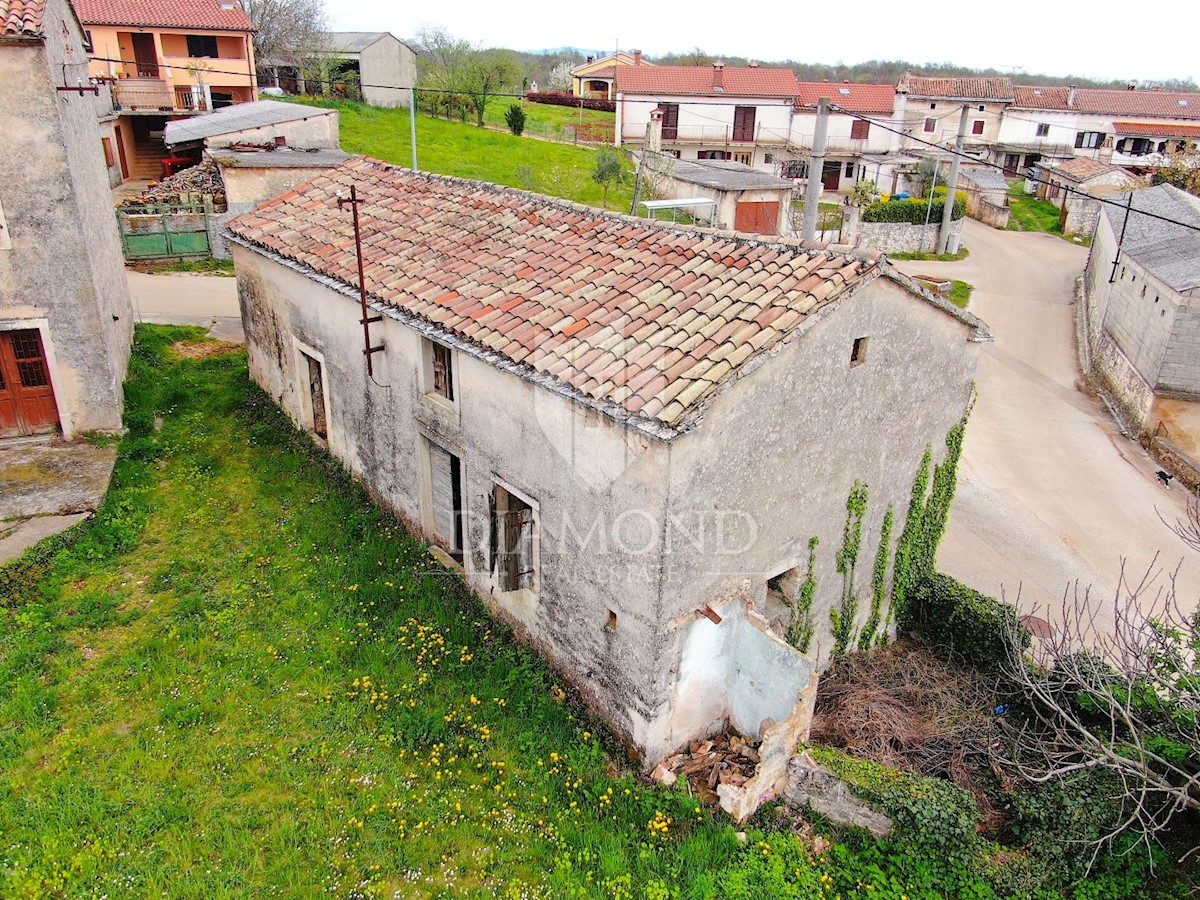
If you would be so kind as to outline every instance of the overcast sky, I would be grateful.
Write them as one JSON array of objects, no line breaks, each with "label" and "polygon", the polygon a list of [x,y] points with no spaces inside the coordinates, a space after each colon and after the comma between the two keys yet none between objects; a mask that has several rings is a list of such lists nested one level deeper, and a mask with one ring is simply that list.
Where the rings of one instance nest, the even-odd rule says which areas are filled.
[{"label": "overcast sky", "polygon": [[960,3],[901,3],[867,0],[841,5],[761,3],[746,7],[734,3],[603,0],[597,3],[496,0],[450,0],[444,3],[397,3],[392,0],[327,0],[326,9],[334,30],[389,31],[403,39],[423,25],[439,25],[471,42],[523,50],[539,50],[570,46],[599,51],[640,48],[650,55],[700,48],[707,52],[770,60],[793,59],[813,63],[859,62],[871,59],[904,59],[911,62],[946,61],[962,65],[1062,75],[1145,80],[1196,77],[1200,70],[1194,39],[1200,27],[1200,12],[1190,0],[1169,0],[1148,6],[1144,15],[1131,8],[1064,0],[1030,4]]}]

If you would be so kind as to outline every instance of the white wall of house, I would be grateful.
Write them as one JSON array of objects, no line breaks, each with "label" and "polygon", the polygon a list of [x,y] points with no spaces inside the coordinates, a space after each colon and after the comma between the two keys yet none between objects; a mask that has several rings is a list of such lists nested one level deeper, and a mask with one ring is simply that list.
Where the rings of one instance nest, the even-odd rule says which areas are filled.
[{"label": "white wall of house", "polygon": [[664,148],[691,146],[720,148],[733,141],[734,110],[737,105],[755,107],[755,117],[752,142],[784,144],[791,140],[792,100],[785,98],[761,98],[729,96],[723,95],[719,98],[675,95],[637,95],[620,92],[618,96],[616,143],[639,145],[644,142],[651,111],[660,103],[674,103],[679,105],[677,137],[673,139],[664,136]]}]

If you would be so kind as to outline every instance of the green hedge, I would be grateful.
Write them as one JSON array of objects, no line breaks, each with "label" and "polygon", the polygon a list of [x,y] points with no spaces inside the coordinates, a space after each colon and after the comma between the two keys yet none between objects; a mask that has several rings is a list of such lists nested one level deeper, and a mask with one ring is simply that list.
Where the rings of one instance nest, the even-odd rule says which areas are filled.
[{"label": "green hedge", "polygon": [[[944,194],[939,196],[935,190],[935,198],[931,204],[925,198],[911,198],[875,203],[864,210],[862,217],[863,222],[905,223],[923,225],[927,222],[938,223],[942,220],[944,205]],[[956,221],[966,215],[966,198],[962,192],[957,192],[952,217]]]},{"label": "green hedge", "polygon": [[904,619],[898,624],[901,631],[916,631],[928,642],[951,649],[973,665],[985,669],[997,669],[1007,657],[1006,642],[1010,634],[1019,633],[1023,647],[1029,645],[1030,637],[1026,631],[1017,631],[1017,610],[1013,605],[985,595],[947,575],[934,572],[919,580],[906,605]]}]

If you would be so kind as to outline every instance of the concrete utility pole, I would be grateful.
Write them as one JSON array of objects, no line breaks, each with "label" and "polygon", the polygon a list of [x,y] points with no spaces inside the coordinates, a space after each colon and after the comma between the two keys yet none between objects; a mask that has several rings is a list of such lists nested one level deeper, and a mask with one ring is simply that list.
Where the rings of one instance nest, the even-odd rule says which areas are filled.
[{"label": "concrete utility pole", "polygon": [[819,99],[818,112],[808,170],[803,214],[802,239],[813,242],[816,238],[816,227],[818,222],[819,206],[822,189],[823,166],[826,153],[826,142],[830,109],[830,99],[823,97]]},{"label": "concrete utility pole", "polygon": [[417,150],[416,117],[416,105],[415,88],[410,86],[409,91],[410,127],[412,164],[411,166],[414,171],[418,169]]},{"label": "concrete utility pole", "polygon": [[952,157],[950,170],[947,182],[947,193],[936,252],[940,254],[947,253],[951,232],[953,211],[959,172],[961,156],[968,120],[970,109],[969,105],[964,105],[961,112],[960,121],[955,143],[955,153]]}]

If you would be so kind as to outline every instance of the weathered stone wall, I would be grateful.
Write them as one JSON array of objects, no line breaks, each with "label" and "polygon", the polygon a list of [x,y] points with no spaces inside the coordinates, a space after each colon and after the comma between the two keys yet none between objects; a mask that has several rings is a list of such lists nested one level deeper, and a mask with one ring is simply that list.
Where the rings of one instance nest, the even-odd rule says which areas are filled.
[{"label": "weathered stone wall", "polygon": [[338,149],[340,145],[339,113],[333,110],[315,110],[313,115],[295,120],[237,131],[208,138],[205,142],[207,148],[225,148],[237,143],[250,143],[257,144],[273,142],[276,137],[285,137],[288,146],[306,149]]},{"label": "weathered stone wall", "polygon": [[982,222],[998,229],[1006,229],[1009,223],[1011,210],[1003,204],[993,203],[981,197],[976,205],[976,209],[972,216]]},{"label": "weathered stone wall", "polygon": [[[432,441],[460,458],[463,472],[465,579],[552,661],[623,737],[643,751],[649,747],[647,725],[658,705],[654,677],[659,657],[660,536],[645,523],[657,521],[665,502],[666,445],[465,352],[454,352],[457,402],[450,407],[426,394],[422,375],[423,339],[419,331],[390,317],[372,327],[372,339],[388,348],[374,357],[375,383],[366,378],[358,301],[319,284],[284,266],[237,245],[233,248],[251,375],[301,427],[312,428],[299,350],[322,356],[328,400],[330,451],[384,503],[413,526],[434,538],[429,479],[428,444]],[[537,591],[500,592],[489,566],[489,496],[497,479],[537,504]],[[615,627],[607,628],[610,610],[616,617]]]},{"label": "weathered stone wall", "polygon": [[66,70],[86,79],[87,59],[79,26],[63,0],[54,0],[46,6],[44,42],[0,40],[0,109],[4,112],[0,135],[0,193],[13,249],[0,251],[0,328],[39,327],[51,366],[51,375],[64,436],[87,430],[115,430],[121,427],[122,385],[130,350],[133,319],[93,96],[56,92]]},{"label": "weathered stone wall", "polygon": [[[923,247],[926,252],[932,252],[937,245],[940,228],[940,222],[932,222],[927,225],[917,225],[906,223],[887,223],[859,222],[857,236],[852,245],[858,248],[876,250],[886,253],[909,252],[919,252]],[[961,241],[962,219],[953,222],[951,227],[952,241],[956,245]],[[841,240],[845,243],[850,243],[850,238],[844,233]]]}]

